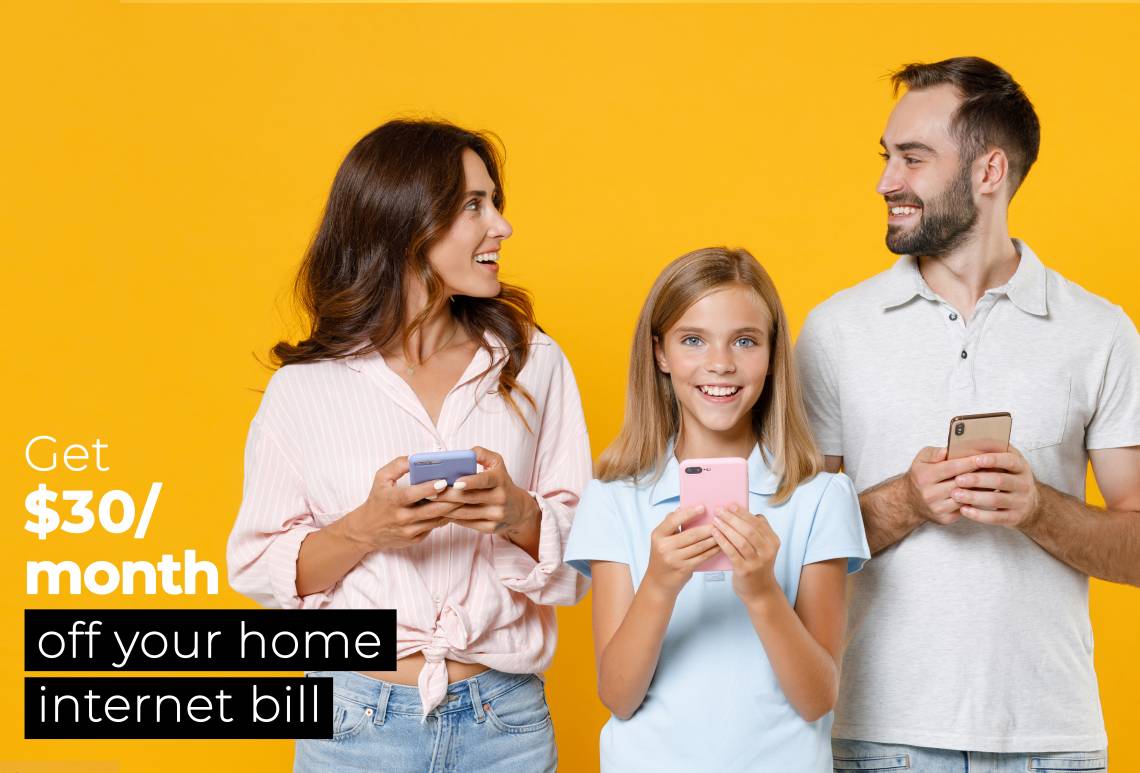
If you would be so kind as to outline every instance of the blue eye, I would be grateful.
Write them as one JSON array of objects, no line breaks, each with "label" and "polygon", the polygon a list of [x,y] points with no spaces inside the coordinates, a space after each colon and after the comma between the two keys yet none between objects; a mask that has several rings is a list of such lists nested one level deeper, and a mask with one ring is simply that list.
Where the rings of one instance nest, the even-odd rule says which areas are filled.
[{"label": "blue eye", "polygon": [[465,210],[478,212],[481,208],[481,201],[478,199],[473,199],[464,206]]},{"label": "blue eye", "polygon": [[745,348],[749,348],[756,345],[756,341],[751,338],[747,337],[742,337],[737,339],[735,343]]},{"label": "blue eye", "polygon": [[682,345],[689,346],[694,346],[698,345],[703,342],[701,340],[698,336],[692,335],[686,335],[681,341]]}]

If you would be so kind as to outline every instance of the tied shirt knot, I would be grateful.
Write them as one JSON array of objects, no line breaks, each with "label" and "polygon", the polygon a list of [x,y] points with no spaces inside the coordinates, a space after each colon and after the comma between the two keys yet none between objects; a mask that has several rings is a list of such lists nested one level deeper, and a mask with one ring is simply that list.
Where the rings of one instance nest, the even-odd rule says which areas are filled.
[{"label": "tied shirt knot", "polygon": [[449,602],[442,607],[435,625],[430,642],[422,650],[425,662],[418,679],[418,686],[425,717],[444,700],[448,685],[446,658],[451,653],[465,651],[469,643],[469,624],[462,609],[456,607]]}]

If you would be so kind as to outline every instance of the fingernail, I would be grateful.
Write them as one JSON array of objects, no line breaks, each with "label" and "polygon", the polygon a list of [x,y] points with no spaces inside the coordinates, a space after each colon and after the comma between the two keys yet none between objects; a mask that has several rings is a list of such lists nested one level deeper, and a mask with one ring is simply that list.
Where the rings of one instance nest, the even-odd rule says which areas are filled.
[{"label": "fingernail", "polygon": [[436,500],[437,496],[438,495],[432,495],[425,498],[427,500],[432,501]]},{"label": "fingernail", "polygon": [[463,481],[457,481],[452,487],[457,490],[462,490],[466,488],[466,483]]},{"label": "fingernail", "polygon": [[447,487],[447,481],[442,479],[435,481],[434,486],[436,491],[441,491]]}]

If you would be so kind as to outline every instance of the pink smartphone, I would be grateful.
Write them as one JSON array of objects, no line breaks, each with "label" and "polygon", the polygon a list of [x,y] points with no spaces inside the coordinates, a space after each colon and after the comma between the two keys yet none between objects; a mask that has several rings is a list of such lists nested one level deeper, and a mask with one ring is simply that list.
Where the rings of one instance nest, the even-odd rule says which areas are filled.
[{"label": "pink smartphone", "polygon": [[[688,459],[680,462],[680,498],[682,506],[704,505],[705,513],[686,523],[683,529],[706,523],[711,523],[716,509],[734,503],[748,509],[748,488],[747,461],[742,458],[722,458]],[[699,565],[695,571],[702,572],[731,570],[732,566],[728,556],[721,552]]]}]

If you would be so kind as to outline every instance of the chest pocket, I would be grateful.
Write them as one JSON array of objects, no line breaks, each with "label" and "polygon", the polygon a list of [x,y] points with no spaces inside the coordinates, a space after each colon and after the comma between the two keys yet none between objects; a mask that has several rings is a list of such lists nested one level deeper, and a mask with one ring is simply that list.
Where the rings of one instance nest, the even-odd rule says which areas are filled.
[{"label": "chest pocket", "polygon": [[1009,409],[1012,415],[1011,444],[1023,452],[1060,444],[1064,438],[1067,423],[1071,381],[1068,373],[1043,373],[1038,376],[1024,373],[1011,375],[1010,382],[1012,390],[1009,396]]}]

